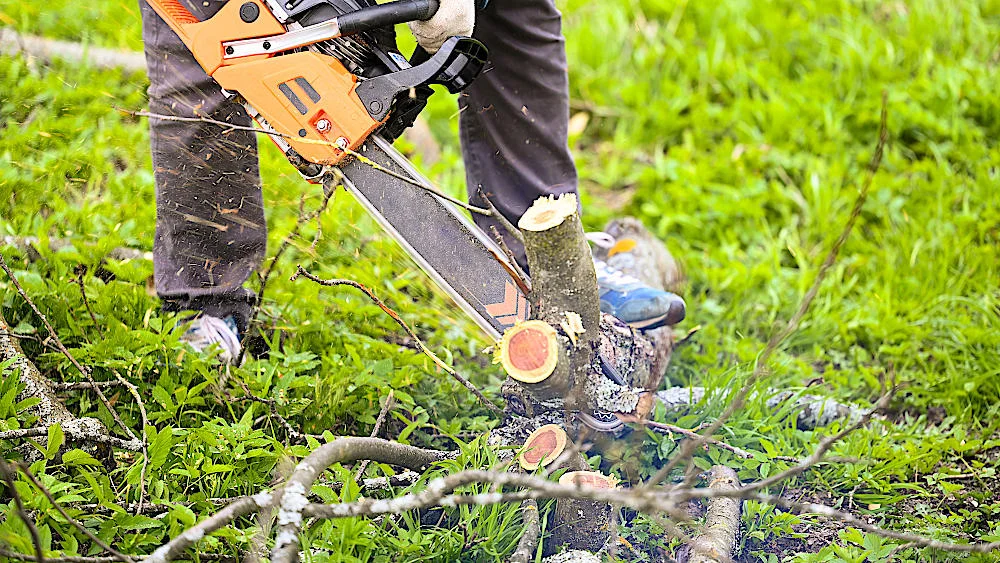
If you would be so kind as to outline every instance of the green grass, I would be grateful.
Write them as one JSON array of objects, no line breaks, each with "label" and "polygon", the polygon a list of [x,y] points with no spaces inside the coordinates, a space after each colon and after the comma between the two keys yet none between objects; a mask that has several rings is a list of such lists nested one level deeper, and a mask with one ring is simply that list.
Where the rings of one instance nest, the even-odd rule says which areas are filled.
[{"label": "green grass", "polygon": [[[727,393],[747,378],[764,343],[794,311],[847,217],[876,142],[881,91],[888,91],[891,141],[858,223],[804,323],[775,357],[760,388],[803,388],[844,401],[870,402],[890,376],[902,384],[889,420],[856,432],[831,452],[857,462],[823,464],[789,485],[790,491],[819,491],[883,526],[953,540],[1000,535],[996,477],[1000,391],[1000,197],[1000,72],[1000,1],[871,1],[591,2],[563,1],[574,106],[590,120],[572,139],[580,167],[587,226],[596,229],[615,214],[635,214],[667,242],[687,270],[689,317],[680,329],[702,326],[692,344],[679,349],[669,373],[672,383],[705,385],[716,392],[711,402],[673,422],[690,426],[719,416]],[[479,353],[487,344],[344,194],[339,194],[322,218],[323,239],[313,252],[311,224],[279,266],[264,306],[270,323],[286,333],[279,349],[227,374],[185,350],[168,331],[177,318],[162,314],[145,287],[149,263],[110,263],[101,272],[92,245],[152,247],[154,210],[146,124],[114,110],[145,106],[145,77],[61,63],[46,66],[4,56],[0,61],[0,233],[68,238],[78,245],[30,263],[8,248],[3,253],[69,345],[105,379],[114,367],[141,386],[161,450],[147,487],[156,501],[177,503],[164,519],[87,515],[86,523],[128,552],[143,553],[214,508],[205,499],[253,492],[269,483],[276,467],[310,448],[287,445],[283,431],[261,405],[227,400],[242,393],[231,379],[239,378],[258,396],[275,398],[293,425],[314,433],[367,434],[390,388],[400,402],[388,432],[415,444],[454,447],[436,434],[483,432],[493,424],[487,412],[421,355],[399,346],[396,325],[358,293],[286,280],[299,262],[325,277],[350,277],[372,287],[410,322],[431,347],[496,397],[500,373]],[[493,508],[456,516],[466,529],[420,529],[410,516],[393,522],[388,531],[369,521],[343,521],[314,527],[305,537],[317,560],[385,560],[419,554],[438,560],[502,560],[517,540],[516,509]],[[137,5],[116,0],[0,5],[0,21],[25,32],[113,47],[141,47]],[[722,428],[727,442],[760,454],[746,462],[716,449],[698,455],[699,466],[719,461],[735,466],[748,481],[786,467],[772,455],[805,456],[830,429],[798,431],[786,415],[768,411],[761,393]],[[112,473],[85,461],[35,464],[46,482],[74,501],[112,503],[138,499],[137,461],[126,460]],[[321,196],[297,177],[268,143],[261,143],[272,252],[293,226],[301,197],[315,207]],[[455,195],[462,193],[454,101],[439,93],[426,112],[445,155],[428,173]],[[55,380],[78,378],[66,361],[41,345],[42,326],[3,280],[2,314],[23,333],[25,350]],[[789,542],[806,520],[751,504],[746,513],[745,559],[766,561],[779,537]],[[893,544],[844,528],[819,553],[795,553],[804,543],[770,561],[884,561]],[[627,452],[645,474],[676,451],[662,438],[652,436]],[[84,540],[58,519],[42,518],[54,552],[73,553]],[[236,553],[249,541],[240,531],[204,540],[204,551]],[[10,514],[0,522],[0,540],[27,553],[23,526]],[[665,543],[655,522],[640,520],[628,537],[638,546]],[[70,394],[69,409],[111,420],[90,394]],[[86,285],[101,331],[91,321],[73,278],[78,263],[87,266]],[[487,466],[490,454],[477,441],[464,447],[463,466]],[[949,560],[962,557],[908,548],[896,560]],[[0,400],[0,419],[7,428],[31,425]],[[125,393],[116,404],[128,424],[138,427],[138,411]],[[44,509],[46,500],[22,487],[31,508]],[[604,469],[624,470],[609,454]]]}]

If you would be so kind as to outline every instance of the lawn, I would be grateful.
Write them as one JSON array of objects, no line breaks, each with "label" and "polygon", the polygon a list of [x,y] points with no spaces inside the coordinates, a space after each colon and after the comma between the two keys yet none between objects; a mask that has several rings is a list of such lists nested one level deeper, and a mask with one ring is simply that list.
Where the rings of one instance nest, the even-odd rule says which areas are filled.
[{"label": "lawn", "polygon": [[[1000,540],[1000,497],[996,483],[1000,438],[1000,1],[732,0],[727,2],[562,0],[574,114],[571,144],[580,168],[585,226],[598,231],[612,216],[635,215],[657,234],[685,265],[688,315],[678,332],[697,330],[671,361],[670,384],[706,386],[710,397],[690,412],[658,419],[689,428],[715,420],[752,371],[766,342],[793,314],[850,213],[876,143],[882,94],[886,91],[890,140],[857,224],[801,326],[770,359],[756,393],[723,426],[717,437],[755,454],[750,460],[713,447],[696,454],[700,468],[719,462],[737,468],[742,481],[758,480],[790,466],[778,456],[805,457],[839,425],[807,432],[765,405],[768,389],[803,391],[862,406],[876,401],[884,381],[900,385],[889,410],[836,445],[828,461],[771,491],[792,498],[828,503],[886,528],[957,542]],[[102,260],[106,251],[121,246],[150,250],[154,235],[154,193],[146,122],[124,112],[146,107],[145,75],[0,55],[0,234],[72,241],[33,260],[13,247],[0,248],[25,288],[76,356],[105,381],[116,371],[139,387],[149,421],[144,430],[151,446],[145,496],[158,505],[140,516],[122,507],[139,500],[142,458],[122,453],[110,469],[84,453],[36,462],[31,468],[86,527],[127,554],[144,554],[218,508],[211,500],[251,494],[266,487],[324,439],[294,442],[266,404],[246,399],[247,393],[273,401],[279,415],[303,433],[368,436],[391,389],[397,402],[381,435],[419,446],[463,449],[460,459],[429,471],[414,488],[457,467],[487,467],[496,460],[482,436],[497,422],[490,412],[414,348],[396,324],[362,294],[288,279],[299,263],[322,277],[351,278],[372,288],[410,323],[431,349],[498,401],[501,371],[482,350],[490,345],[344,192],[320,216],[322,236],[313,247],[317,223],[305,224],[268,284],[262,315],[269,340],[242,368],[225,369],[190,352],[171,330],[181,317],[163,312],[147,287],[151,262]],[[447,517],[454,526],[422,527],[413,513],[394,519],[343,519],[311,526],[303,540],[308,561],[504,560],[521,535],[517,504],[456,509]],[[745,506],[740,561],[995,561],[998,555],[964,555],[908,547],[853,528],[751,502]],[[123,0],[0,3],[0,24],[27,33],[115,48],[141,49],[138,6]],[[261,143],[270,254],[289,236],[300,210],[318,207],[323,193],[304,182],[269,143]],[[40,320],[1,275],[0,310],[40,369],[54,381],[79,381],[80,375],[51,344]],[[425,112],[443,155],[426,173],[455,197],[464,192],[454,99],[440,91]],[[22,477],[16,484],[51,556],[101,554]],[[644,478],[678,453],[671,439],[649,433],[618,458],[594,456],[591,464],[619,474],[636,461]],[[674,544],[657,520],[639,516],[621,531],[636,550],[617,553],[625,560],[654,560]],[[0,499],[0,543],[6,549],[32,554],[32,543],[8,496]],[[0,391],[0,431],[29,427],[13,397],[18,374],[5,366]],[[246,529],[237,525],[200,541],[199,551],[240,556],[252,545]],[[115,422],[93,393],[75,391],[62,394],[71,412]],[[358,488],[329,486],[354,474],[339,465],[315,491],[323,500],[358,498]],[[126,425],[142,429],[138,403],[122,388],[109,393]],[[23,440],[0,441],[5,458],[16,458]],[[391,471],[375,463],[369,476]]]}]

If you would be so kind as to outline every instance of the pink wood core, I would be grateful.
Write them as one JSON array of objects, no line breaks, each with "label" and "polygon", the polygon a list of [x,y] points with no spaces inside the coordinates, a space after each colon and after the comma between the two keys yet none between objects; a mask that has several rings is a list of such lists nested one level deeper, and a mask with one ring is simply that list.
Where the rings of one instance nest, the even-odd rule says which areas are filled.
[{"label": "pink wood core", "polygon": [[520,331],[513,335],[509,341],[507,357],[513,366],[519,370],[529,372],[540,369],[544,366],[549,355],[549,342],[545,333],[535,329],[528,328]]},{"label": "pink wood core", "polygon": [[538,464],[545,456],[549,454],[556,448],[558,441],[554,431],[548,431],[537,435],[533,441],[526,445],[526,450],[523,456],[524,460],[531,464]]}]

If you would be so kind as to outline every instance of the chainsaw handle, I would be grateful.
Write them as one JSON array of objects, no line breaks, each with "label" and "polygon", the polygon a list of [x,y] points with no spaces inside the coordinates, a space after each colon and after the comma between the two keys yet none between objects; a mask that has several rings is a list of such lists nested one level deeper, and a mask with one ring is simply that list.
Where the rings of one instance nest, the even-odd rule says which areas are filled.
[{"label": "chainsaw handle", "polygon": [[351,35],[368,31],[375,29],[413,21],[430,19],[437,12],[439,5],[439,0],[398,0],[391,2],[367,7],[341,15],[337,19],[341,35]]}]

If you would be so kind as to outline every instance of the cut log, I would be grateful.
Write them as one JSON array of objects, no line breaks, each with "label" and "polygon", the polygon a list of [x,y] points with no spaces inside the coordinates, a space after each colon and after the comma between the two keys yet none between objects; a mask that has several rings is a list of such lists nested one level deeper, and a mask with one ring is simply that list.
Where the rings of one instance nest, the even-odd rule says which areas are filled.
[{"label": "cut log", "polygon": [[[551,535],[543,550],[546,555],[555,553],[565,544],[572,549],[579,549],[596,552],[604,546],[610,536],[612,506],[607,503],[585,499],[561,498],[556,501],[556,507],[552,514]],[[607,489],[615,489],[617,484],[613,478],[594,471],[573,471],[565,473],[559,480],[559,484],[582,486]]]},{"label": "cut log", "polygon": [[532,279],[531,291],[528,296],[531,303],[533,320],[544,321],[552,327],[560,327],[564,331],[556,337],[559,347],[559,358],[553,371],[542,385],[527,387],[538,399],[562,398],[567,408],[574,410],[587,407],[588,402],[581,389],[574,390],[574,386],[583,383],[591,369],[600,329],[599,295],[592,257],[583,230],[578,211],[578,203],[575,194],[565,194],[558,197],[544,197],[537,199],[519,220],[518,225],[524,237],[525,248]]},{"label": "cut log", "polygon": [[578,203],[575,194],[566,194],[559,197],[545,197],[537,199],[520,219],[518,225],[524,236],[527,257],[532,278],[532,291],[529,297],[533,306],[532,318],[544,320],[556,326],[566,319],[565,312],[579,313],[584,331],[584,343],[596,341],[600,319],[599,296],[595,271],[589,246],[586,240],[578,212]]},{"label": "cut log", "polygon": [[518,458],[520,466],[527,471],[532,471],[555,461],[564,452],[567,441],[567,434],[562,428],[554,424],[550,424],[541,427],[532,433],[525,442],[521,453]]}]

